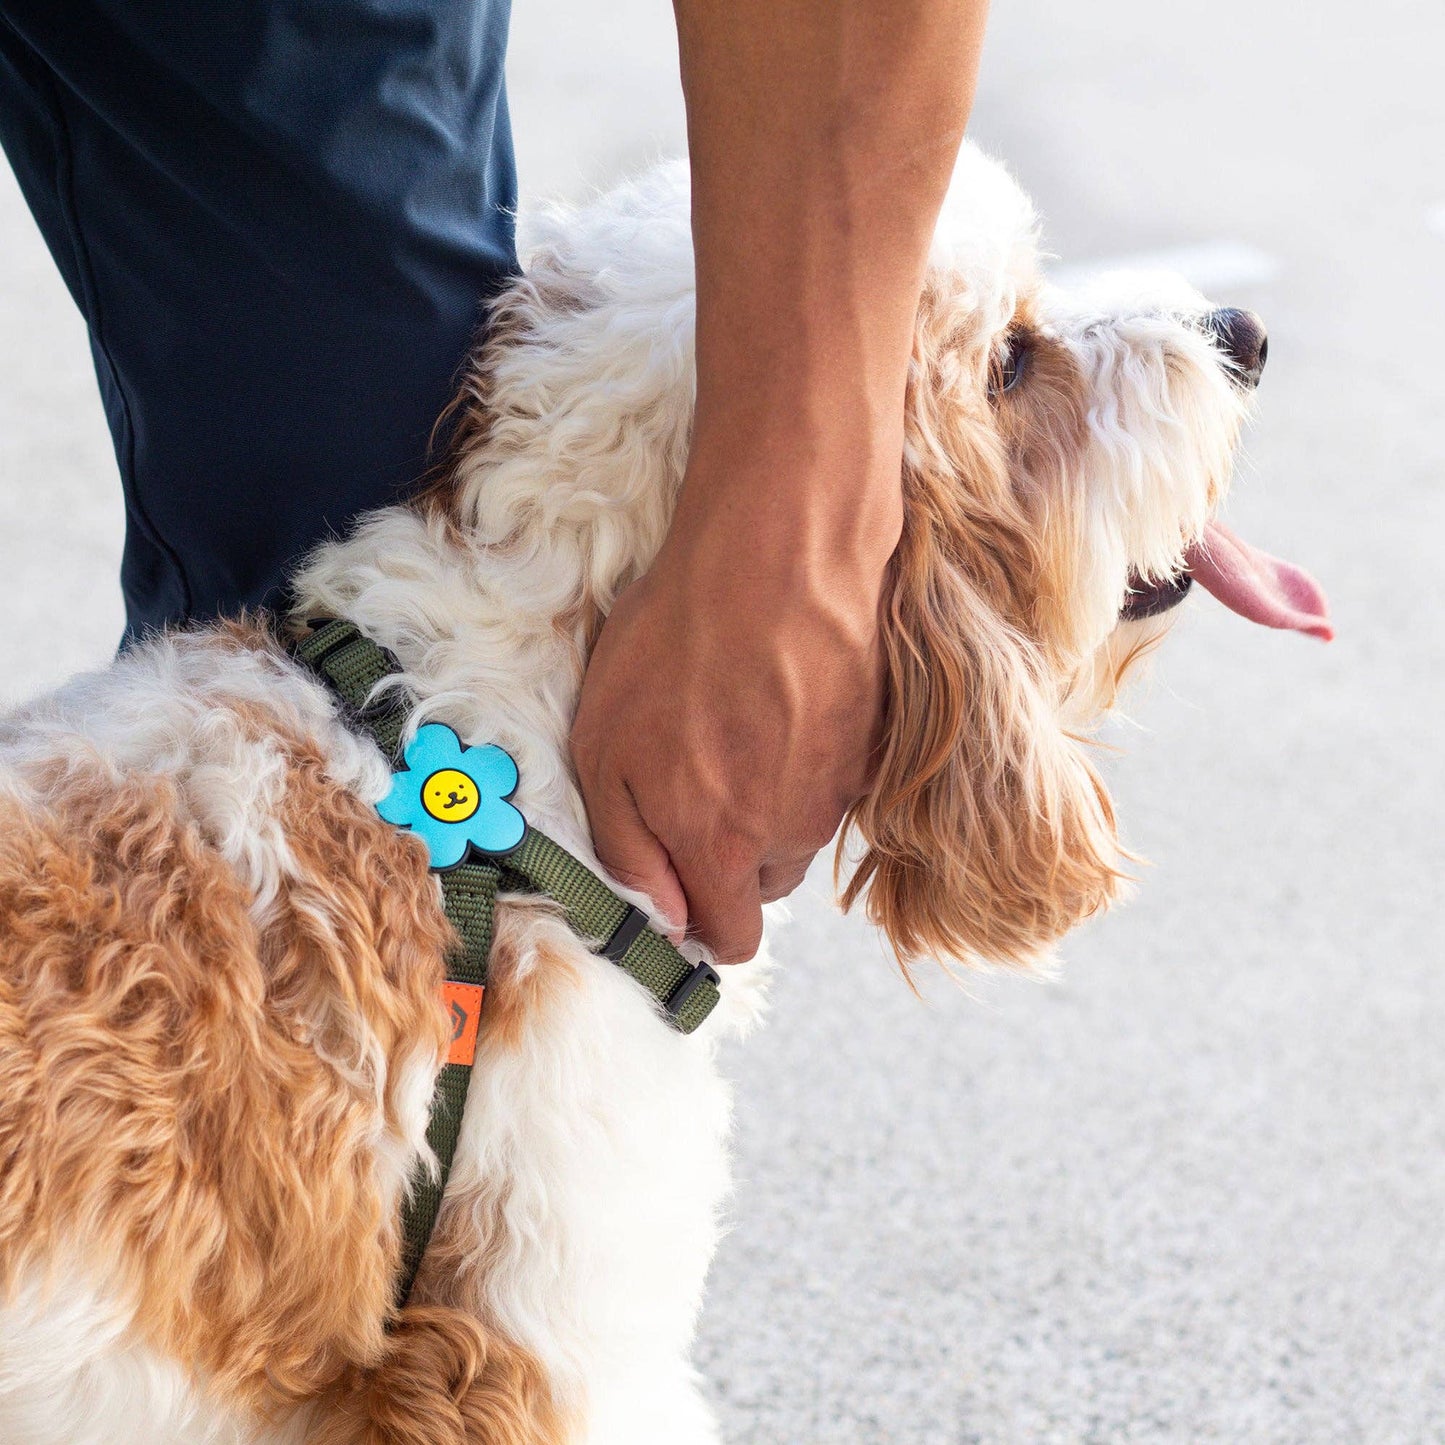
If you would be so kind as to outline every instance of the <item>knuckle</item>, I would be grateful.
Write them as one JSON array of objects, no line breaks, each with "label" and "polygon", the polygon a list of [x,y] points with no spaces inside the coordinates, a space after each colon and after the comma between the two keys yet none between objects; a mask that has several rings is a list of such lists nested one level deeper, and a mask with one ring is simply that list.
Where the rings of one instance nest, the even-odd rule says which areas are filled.
[{"label": "knuckle", "polygon": [[713,864],[720,876],[730,880],[756,874],[761,850],[756,839],[750,835],[738,832],[728,832],[715,838],[709,850]]},{"label": "knuckle", "polygon": [[712,894],[731,893],[746,879],[757,875],[764,852],[762,840],[756,830],[733,819],[718,816],[703,821],[694,814],[678,827],[674,839],[673,855],[685,858],[701,887]]}]

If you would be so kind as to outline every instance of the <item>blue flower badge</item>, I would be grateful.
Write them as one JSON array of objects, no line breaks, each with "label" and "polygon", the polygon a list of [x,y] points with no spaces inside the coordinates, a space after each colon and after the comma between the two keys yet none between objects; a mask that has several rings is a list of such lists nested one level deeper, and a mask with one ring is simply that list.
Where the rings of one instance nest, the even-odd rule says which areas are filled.
[{"label": "blue flower badge", "polygon": [[387,822],[413,831],[426,840],[433,870],[445,870],[463,861],[470,845],[487,854],[503,854],[518,846],[527,828],[522,813],[508,801],[518,784],[518,770],[509,753],[494,745],[463,748],[455,732],[443,723],[425,723],[404,750],[404,768],[393,774],[390,791],[376,808]]}]

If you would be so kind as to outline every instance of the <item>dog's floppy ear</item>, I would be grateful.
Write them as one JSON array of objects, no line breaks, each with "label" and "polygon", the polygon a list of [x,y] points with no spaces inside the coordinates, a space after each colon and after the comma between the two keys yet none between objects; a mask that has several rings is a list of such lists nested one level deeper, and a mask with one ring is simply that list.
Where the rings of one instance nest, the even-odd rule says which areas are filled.
[{"label": "dog's floppy ear", "polygon": [[889,690],[885,731],[873,787],[848,816],[867,848],[842,895],[845,909],[866,892],[868,915],[887,935],[902,961],[922,955],[1022,965],[1037,959],[1074,924],[1109,903],[1120,881],[1113,807],[1081,745],[1062,726],[1056,680],[1023,628],[1044,567],[1036,532],[1012,499],[1006,467],[990,428],[939,402],[936,386],[924,386],[927,398],[911,397],[909,454],[905,466],[905,527],[891,566],[882,620]]}]

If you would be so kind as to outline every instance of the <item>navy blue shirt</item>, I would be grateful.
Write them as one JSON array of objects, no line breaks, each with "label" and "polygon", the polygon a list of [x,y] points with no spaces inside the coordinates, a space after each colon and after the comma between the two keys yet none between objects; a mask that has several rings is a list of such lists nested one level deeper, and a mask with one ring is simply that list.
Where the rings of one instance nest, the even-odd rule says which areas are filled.
[{"label": "navy blue shirt", "polygon": [[425,467],[428,437],[464,359],[484,300],[514,269],[515,176],[503,78],[508,0],[0,0],[0,139],[69,288],[85,315],[126,496],[127,530],[122,580],[131,631],[273,600],[289,566],[314,542],[401,494]]}]

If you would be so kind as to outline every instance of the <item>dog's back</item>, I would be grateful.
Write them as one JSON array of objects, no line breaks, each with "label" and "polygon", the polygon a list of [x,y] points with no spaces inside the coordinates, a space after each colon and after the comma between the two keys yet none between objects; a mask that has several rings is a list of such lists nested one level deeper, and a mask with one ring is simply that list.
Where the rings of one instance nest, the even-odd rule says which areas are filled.
[{"label": "dog's back", "polygon": [[[729,1098],[707,1040],[676,1035],[635,982],[595,958],[547,904],[505,898],[499,909],[476,1072],[444,1208],[408,1308],[393,1318],[401,1193],[420,1161],[434,1078],[446,1046],[439,987],[450,935],[423,849],[374,812],[390,773],[377,750],[347,729],[331,698],[259,627],[229,626],[160,637],[10,718],[0,738],[0,1438],[32,1445],[173,1441],[324,1442],[560,1441],[584,1408],[592,1440],[671,1440],[680,1420],[699,1441],[713,1430],[686,1358],[725,1187]],[[720,1014],[750,1013],[759,960]]]},{"label": "dog's back", "polygon": [[123,1421],[153,1429],[170,1414],[185,1439],[203,1438],[171,1360],[227,1398],[253,1406],[315,1395],[347,1364],[379,1357],[396,1256],[396,1205],[411,1164],[440,1036],[433,981],[447,932],[434,911],[418,907],[426,865],[357,798],[368,760],[262,634],[235,627],[158,640],[26,710],[4,729],[0,858],[0,1286],[20,1292],[0,1318],[0,1435],[13,1440],[125,1439]]}]

